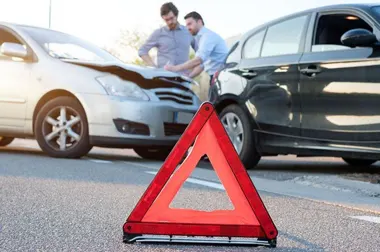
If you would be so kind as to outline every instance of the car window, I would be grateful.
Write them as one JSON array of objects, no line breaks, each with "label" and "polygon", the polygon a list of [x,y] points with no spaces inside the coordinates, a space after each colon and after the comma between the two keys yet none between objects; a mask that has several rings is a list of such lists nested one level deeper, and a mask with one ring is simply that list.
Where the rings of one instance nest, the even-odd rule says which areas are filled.
[{"label": "car window", "polygon": [[91,43],[72,35],[52,30],[33,27],[23,26],[19,26],[22,30],[26,32],[36,42],[51,56],[56,58],[74,60],[102,62],[111,61],[115,61],[120,62],[120,60],[116,57],[106,51]]},{"label": "car window", "polygon": [[312,52],[334,51],[337,50],[348,50],[355,49],[346,46],[342,44],[341,40],[341,36],[346,32],[352,29],[361,28],[369,30],[371,32],[373,32],[373,28],[369,24],[359,17],[354,15],[348,14],[335,14],[323,15],[318,19],[312,46]]},{"label": "car window", "polygon": [[380,21],[380,6],[374,6],[371,8],[371,12],[374,13],[375,17],[376,17],[377,21]]},{"label": "car window", "polygon": [[225,63],[234,62],[232,61],[237,61],[238,59],[234,53],[239,44],[239,40],[238,42],[235,42],[234,44],[229,51],[229,52],[226,57]]},{"label": "car window", "polygon": [[256,58],[260,56],[260,52],[262,43],[265,33],[265,29],[255,34],[249,38],[246,42],[244,46],[243,53],[243,58]]},{"label": "car window", "polygon": [[[2,28],[0,28],[0,47],[1,47],[3,43],[7,42],[12,43],[17,43],[22,45],[24,44],[11,33]],[[3,55],[0,49],[0,59],[10,59],[10,57]]]},{"label": "car window", "polygon": [[294,54],[298,53],[300,44],[307,19],[307,15],[304,15],[284,21],[269,27],[265,38],[261,55],[262,57],[279,55]]}]

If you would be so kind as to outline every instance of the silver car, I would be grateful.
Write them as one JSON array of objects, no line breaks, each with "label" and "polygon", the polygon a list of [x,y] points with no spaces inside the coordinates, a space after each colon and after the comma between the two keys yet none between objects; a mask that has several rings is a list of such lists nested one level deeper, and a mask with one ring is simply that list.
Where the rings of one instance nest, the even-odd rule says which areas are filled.
[{"label": "silver car", "polygon": [[14,138],[35,138],[42,150],[52,157],[65,158],[77,158],[87,154],[93,146],[120,148],[133,148],[142,158],[157,159],[165,159],[195,114],[201,102],[192,90],[192,85],[197,85],[194,81],[178,74],[158,69],[148,68],[125,64],[105,51],[89,43],[71,35],[47,29],[0,22],[0,147],[10,144]]}]

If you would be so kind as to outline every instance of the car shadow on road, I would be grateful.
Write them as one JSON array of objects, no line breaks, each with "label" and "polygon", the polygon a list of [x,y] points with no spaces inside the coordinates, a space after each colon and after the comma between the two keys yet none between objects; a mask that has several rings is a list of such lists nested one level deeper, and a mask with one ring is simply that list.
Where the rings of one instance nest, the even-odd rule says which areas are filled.
[{"label": "car shadow on road", "polygon": [[0,153],[16,154],[20,154],[28,156],[46,156],[46,154],[39,150],[32,148],[11,147],[0,147]]},{"label": "car shadow on road", "polygon": [[[306,175],[337,175],[343,178],[359,181],[368,182],[376,184],[380,184],[380,162],[376,163],[371,166],[351,166],[338,159],[319,160],[315,158],[292,158],[286,157],[282,159],[277,157],[275,158],[263,158],[259,164],[252,169],[247,170],[251,176],[257,176],[270,179],[283,180],[293,179],[294,177]],[[126,161],[144,164],[151,163],[157,165],[158,161],[151,161],[139,158],[138,156],[131,156],[108,154],[90,153],[88,156],[92,158],[119,161]],[[206,160],[202,160],[198,163],[198,167],[210,170],[214,170],[210,162]]]},{"label": "car shadow on road", "polygon": [[[358,173],[380,173],[380,167],[378,163],[371,166],[357,166],[357,167],[346,165],[345,163],[337,162],[330,162],[312,161],[314,160],[300,162],[296,160],[287,161],[281,160],[275,160],[263,159],[257,166],[247,171],[252,172],[294,172],[326,174],[335,174]],[[207,162],[200,162],[199,166],[202,168],[212,169],[211,163]]]},{"label": "car shadow on road", "polygon": [[124,166],[116,165],[111,162],[90,162],[89,158],[85,157],[80,159],[58,159],[50,157],[38,149],[13,148],[0,148],[0,159],[2,159],[0,166],[0,178],[8,177],[13,178],[40,179],[48,181],[83,182],[101,183],[112,184],[116,186],[121,185],[136,186],[145,189],[154,177],[148,174],[144,176],[139,172],[140,166],[129,165],[125,164]]},{"label": "car shadow on road", "polygon": [[[266,158],[264,157],[256,167],[248,170],[248,171],[251,176],[258,176],[271,178],[276,175],[276,180],[285,180],[290,179],[296,176],[324,174],[337,175],[350,179],[374,183],[380,183],[380,161],[370,166],[351,166],[338,159],[316,160],[316,158],[292,158],[286,157],[282,158],[278,157],[272,158],[273,157]],[[91,159],[115,162],[132,162],[136,164],[140,164],[144,166],[151,163],[157,166],[164,162],[160,161],[154,161],[143,159],[138,156],[131,150],[120,150],[114,151],[111,149],[94,148],[87,156],[79,160]],[[7,147],[9,148],[0,148],[0,153],[5,153],[30,156],[39,156],[49,158],[47,155],[40,150],[32,148]],[[213,168],[210,162],[201,160],[198,164],[198,167],[206,169],[212,170]]]},{"label": "car shadow on road", "polygon": [[[327,175],[337,175],[343,178],[348,179],[372,183],[376,184],[380,184],[380,162],[374,164],[370,166],[351,166],[341,161],[316,161],[312,159],[308,160],[307,159],[297,160],[296,158],[292,160],[266,159],[265,158],[255,167],[248,170],[249,174],[252,176],[256,176],[266,178],[274,178],[277,180],[288,180],[298,176]],[[210,163],[203,162],[199,166],[206,169],[213,169]]]}]

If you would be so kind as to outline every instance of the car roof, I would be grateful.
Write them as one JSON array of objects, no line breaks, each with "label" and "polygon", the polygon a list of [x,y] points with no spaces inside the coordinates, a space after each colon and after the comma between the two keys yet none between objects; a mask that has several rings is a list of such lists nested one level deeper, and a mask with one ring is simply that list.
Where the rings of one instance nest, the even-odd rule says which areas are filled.
[{"label": "car roof", "polygon": [[279,19],[281,19],[285,17],[289,17],[297,15],[304,13],[315,12],[330,10],[351,8],[360,9],[367,9],[376,6],[380,6],[380,2],[378,3],[354,3],[340,4],[328,5],[317,7],[311,8],[296,12],[290,14],[285,16],[280,17]]},{"label": "car roof", "polygon": [[288,17],[296,16],[305,13],[316,12],[333,10],[340,9],[359,9],[366,10],[372,7],[376,6],[380,6],[380,2],[378,3],[356,3],[340,4],[328,5],[317,7],[307,9],[289,14],[268,22],[269,23],[275,22],[275,21],[287,18]]},{"label": "car roof", "polygon": [[376,6],[380,6],[380,2],[378,3],[354,3],[340,4],[328,5],[317,7],[307,9],[300,11],[295,12],[285,15],[279,17],[271,20],[267,22],[261,24],[249,30],[242,35],[239,40],[244,40],[248,37],[253,33],[261,29],[283,20],[300,15],[315,12],[326,11],[340,9],[356,9],[367,10],[372,7]]},{"label": "car roof", "polygon": [[24,24],[21,23],[11,22],[0,21],[0,25],[16,28],[27,28],[43,30],[47,31],[51,31],[64,34],[68,34],[66,33],[52,29],[39,26],[36,26]]},{"label": "car roof", "polygon": [[319,7],[308,9],[311,10],[318,11],[328,9],[345,8],[369,8],[375,6],[380,5],[380,3],[344,3],[346,4],[341,4],[327,5]]}]

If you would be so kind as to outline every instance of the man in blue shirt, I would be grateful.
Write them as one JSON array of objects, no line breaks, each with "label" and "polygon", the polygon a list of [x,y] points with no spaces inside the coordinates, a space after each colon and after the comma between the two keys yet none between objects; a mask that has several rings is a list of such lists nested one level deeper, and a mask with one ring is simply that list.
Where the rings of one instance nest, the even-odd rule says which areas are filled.
[{"label": "man in blue shirt", "polygon": [[[167,64],[181,64],[189,60],[190,46],[195,48],[195,40],[185,26],[179,24],[178,19],[177,21],[179,11],[173,3],[169,2],[164,4],[163,4],[160,10],[161,16],[166,23],[166,26],[158,29],[153,32],[148,39],[140,48],[138,52],[139,55],[148,66],[162,68]],[[155,46],[158,50],[157,66],[153,61],[149,55],[149,51]],[[189,71],[185,70],[183,71],[177,71],[183,73],[189,73]]]},{"label": "man in blue shirt", "polygon": [[165,66],[166,70],[177,72],[187,70],[191,70],[189,77],[193,78],[201,73],[200,69],[204,69],[210,77],[210,82],[215,73],[219,68],[223,66],[226,57],[228,53],[228,48],[226,43],[224,39],[219,35],[212,31],[208,29],[204,26],[204,22],[200,14],[196,12],[191,12],[185,16],[186,25],[190,33],[195,36],[197,41],[195,50],[196,52],[195,58],[184,63],[175,65],[175,64]]}]

